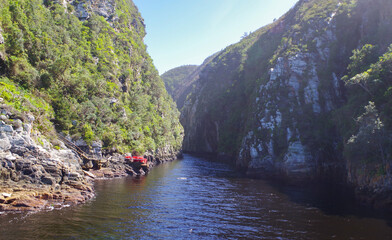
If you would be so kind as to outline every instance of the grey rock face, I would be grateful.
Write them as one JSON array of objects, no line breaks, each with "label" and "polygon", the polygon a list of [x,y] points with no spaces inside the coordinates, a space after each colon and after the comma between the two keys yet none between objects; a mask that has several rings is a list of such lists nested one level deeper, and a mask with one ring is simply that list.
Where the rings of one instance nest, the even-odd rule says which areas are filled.
[{"label": "grey rock face", "polygon": [[86,147],[89,145],[82,139],[78,139],[75,143],[76,146],[81,147]]},{"label": "grey rock face", "polygon": [[2,35],[2,30],[0,27],[0,44],[4,44],[4,37]]},{"label": "grey rock face", "polygon": [[11,144],[9,140],[5,134],[3,132],[0,136],[0,150],[3,151],[7,151],[11,148]]},{"label": "grey rock face", "polygon": [[[340,83],[335,73],[329,77],[333,90],[320,89],[319,68],[327,65],[330,57],[330,44],[336,41],[335,30],[334,11],[329,19],[321,20],[308,29],[302,40],[293,36],[293,44],[301,44],[301,41],[316,41],[316,48],[312,51],[299,51],[278,58],[269,72],[269,79],[259,87],[258,95],[255,100],[259,108],[254,117],[259,120],[259,125],[248,134],[243,140],[237,161],[237,165],[253,170],[259,169],[263,172],[270,171],[283,173],[288,176],[307,176],[315,171],[314,156],[311,155],[310,150],[301,139],[303,134],[298,127],[298,123],[303,119],[303,113],[310,109],[315,117],[322,113],[329,112],[336,107],[332,99],[340,98]],[[279,144],[279,153],[275,152],[276,133],[282,134]],[[288,89],[288,91],[280,91],[280,89]],[[262,139],[255,137],[262,135]],[[282,126],[282,122],[287,123]]]},{"label": "grey rock face", "polygon": [[75,15],[82,21],[83,21],[87,20],[90,16],[90,14],[88,13],[84,2],[74,2],[75,10],[76,14]]},{"label": "grey rock face", "polygon": [[77,157],[71,150],[56,150],[51,148],[51,144],[42,137],[39,137],[43,145],[35,143],[31,135],[32,123],[35,119],[31,116],[26,118],[26,124],[19,120],[15,120],[11,123],[17,127],[14,131],[13,126],[2,123],[0,125],[0,180],[17,182],[22,181],[26,183],[47,185],[66,184],[65,179],[70,179],[79,184],[85,184],[86,180]]},{"label": "grey rock face", "polygon": [[100,158],[101,156],[102,158],[102,146],[103,146],[101,141],[93,141],[92,144],[92,151],[94,155]]},{"label": "grey rock face", "polygon": [[71,4],[73,4],[75,8],[75,13],[78,18],[82,21],[84,21],[91,17],[91,12],[93,12],[103,17],[109,22],[111,22],[116,18],[115,13],[115,1],[111,0],[88,0],[83,2],[79,1],[75,1]]},{"label": "grey rock face", "polygon": [[0,124],[0,132],[11,133],[12,133],[14,129],[13,128],[11,125],[4,124]]}]

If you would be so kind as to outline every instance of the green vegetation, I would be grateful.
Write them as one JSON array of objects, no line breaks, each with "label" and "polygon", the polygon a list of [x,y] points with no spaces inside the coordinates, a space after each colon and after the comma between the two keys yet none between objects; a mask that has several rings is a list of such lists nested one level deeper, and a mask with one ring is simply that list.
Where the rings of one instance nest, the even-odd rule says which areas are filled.
[{"label": "green vegetation", "polygon": [[[90,18],[83,22],[70,12],[75,9],[71,4],[66,7],[51,1],[33,0],[0,0],[0,26],[6,43],[0,45],[0,68],[2,95],[6,104],[22,112],[30,112],[40,119],[37,127],[46,135],[50,135],[50,130],[54,125],[57,131],[62,131],[76,137],[82,137],[89,143],[100,138],[104,143],[104,147],[122,152],[137,150],[142,152],[170,145],[179,150],[182,140],[182,128],[178,121],[179,113],[171,99],[167,94],[143,42],[144,26],[140,15],[133,3],[126,0],[116,0],[115,20],[108,20],[92,12]],[[24,104],[28,101],[32,106]]]},{"label": "green vegetation", "polygon": [[167,91],[172,97],[176,89],[180,88],[180,86],[184,84],[184,79],[197,69],[198,65],[186,65],[184,66],[178,67],[170,70],[161,75],[161,77],[165,84]]},{"label": "green vegetation", "polygon": [[392,148],[392,100],[391,96],[392,92],[392,44],[387,52],[380,57],[379,60],[371,64],[374,59],[374,46],[370,45],[365,45],[361,50],[354,50],[348,69],[350,74],[344,77],[345,82],[348,89],[348,100],[347,105],[342,108],[340,113],[347,117],[343,120],[353,127],[341,130],[345,139],[345,155],[352,164],[359,168],[365,165],[369,168],[378,168],[381,164],[387,168],[391,164]]},{"label": "green vegetation", "polygon": [[22,88],[15,85],[12,81],[5,77],[0,77],[0,97],[4,100],[1,102],[9,107],[12,110],[13,114],[23,119],[24,118],[23,114],[27,112],[32,113],[35,117],[36,128],[41,131],[46,132],[48,137],[51,139],[55,139],[54,129],[52,124],[50,121],[54,116],[54,112],[51,106],[46,102],[42,98],[46,96],[37,96],[26,90]]}]

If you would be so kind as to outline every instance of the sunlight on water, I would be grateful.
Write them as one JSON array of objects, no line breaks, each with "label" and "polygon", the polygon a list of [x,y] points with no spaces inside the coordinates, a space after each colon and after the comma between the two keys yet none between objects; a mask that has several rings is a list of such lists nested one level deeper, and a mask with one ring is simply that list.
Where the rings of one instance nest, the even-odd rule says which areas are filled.
[{"label": "sunlight on water", "polygon": [[153,169],[148,176],[137,178],[125,178],[97,181],[95,186],[97,193],[97,197],[86,204],[23,216],[17,214],[0,216],[0,239],[351,239],[392,239],[392,229],[386,220],[370,217],[351,211],[340,211],[347,208],[337,201],[327,201],[299,189],[287,187],[274,187],[261,180],[247,179],[239,176],[227,166],[186,155],[184,160],[161,165]]}]

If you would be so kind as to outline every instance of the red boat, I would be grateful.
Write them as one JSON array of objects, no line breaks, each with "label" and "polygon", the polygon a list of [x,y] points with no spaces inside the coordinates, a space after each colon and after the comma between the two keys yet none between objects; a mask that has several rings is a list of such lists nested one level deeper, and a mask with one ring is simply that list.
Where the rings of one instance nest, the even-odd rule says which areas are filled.
[{"label": "red boat", "polygon": [[125,159],[132,162],[137,163],[141,163],[143,165],[147,164],[147,159],[141,156],[125,156]]}]

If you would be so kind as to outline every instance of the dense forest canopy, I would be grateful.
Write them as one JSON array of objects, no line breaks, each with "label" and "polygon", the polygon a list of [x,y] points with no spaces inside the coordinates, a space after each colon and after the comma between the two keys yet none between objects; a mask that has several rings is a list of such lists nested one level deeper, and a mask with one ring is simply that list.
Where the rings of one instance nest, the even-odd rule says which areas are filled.
[{"label": "dense forest canopy", "polygon": [[[95,3],[87,1],[0,0],[0,33],[4,40],[0,47],[0,93],[4,103],[17,113],[23,114],[30,113],[35,116],[35,129],[41,132],[57,146],[55,130],[71,135],[75,140],[81,137],[89,144],[96,140],[102,140],[104,148],[121,152],[136,150],[142,152],[170,146],[174,149],[180,149],[182,141],[182,128],[178,120],[179,114],[155,68],[143,42],[145,33],[143,20],[134,4],[126,0],[97,1],[109,6],[112,12],[108,17],[97,13]],[[81,6],[85,7],[88,17],[79,15]]]}]

